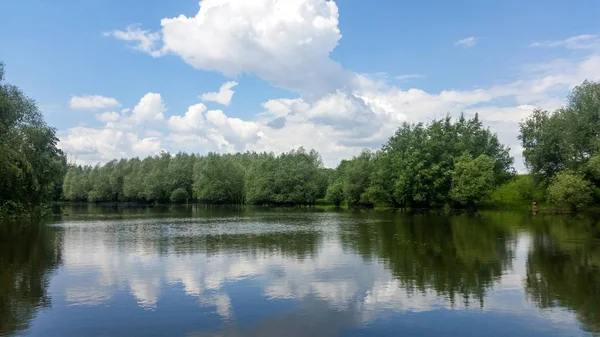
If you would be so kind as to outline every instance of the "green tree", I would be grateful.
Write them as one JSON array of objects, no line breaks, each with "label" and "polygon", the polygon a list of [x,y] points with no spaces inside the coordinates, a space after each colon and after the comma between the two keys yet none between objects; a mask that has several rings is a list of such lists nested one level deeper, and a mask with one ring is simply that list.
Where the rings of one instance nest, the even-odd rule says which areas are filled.
[{"label": "green tree", "polygon": [[526,165],[536,177],[547,184],[556,174],[565,170],[570,170],[578,172],[584,171],[589,160],[598,154],[600,147],[600,83],[586,81],[574,89],[568,98],[567,105],[553,112],[536,110],[521,124],[519,137],[524,149],[523,153]]},{"label": "green tree", "polygon": [[591,184],[580,175],[569,171],[558,173],[548,188],[548,196],[552,204],[568,206],[573,210],[584,207],[593,201]]},{"label": "green tree", "polygon": [[323,193],[326,189],[324,185],[328,180],[326,174],[322,169],[322,161],[320,155],[315,151],[307,151],[301,148],[276,156],[270,155],[254,161],[248,170],[246,177],[246,201],[251,204],[292,204],[313,205],[318,197],[324,197]]},{"label": "green tree", "polygon": [[466,154],[457,159],[454,168],[452,176],[452,187],[450,193],[452,199],[457,202],[463,205],[472,206],[487,196],[492,192],[494,185],[494,160],[490,157],[486,155],[481,155],[474,159],[470,155]]},{"label": "green tree", "polygon": [[188,201],[189,200],[189,196],[187,191],[183,188],[179,187],[172,192],[170,197],[170,201],[174,203],[184,203]]},{"label": "green tree", "polygon": [[208,155],[197,162],[194,167],[194,181],[193,185],[194,195],[196,199],[203,202],[215,204],[232,203],[243,203],[244,199],[244,183],[245,171],[244,167],[237,162],[234,157],[227,155],[222,156],[214,153],[209,153]]},{"label": "green tree", "polygon": [[336,206],[339,207],[344,200],[344,193],[343,186],[341,182],[336,182],[328,186],[328,188],[326,194],[326,200],[331,203],[332,203]]},{"label": "green tree", "polygon": [[[364,150],[360,155],[349,160],[343,160],[336,169],[335,182],[328,194],[334,203],[341,197],[351,206],[364,205],[373,205],[372,196],[366,193],[370,185],[371,175],[374,168],[374,154],[368,150]],[[339,195],[339,189],[341,189],[342,196]]]},{"label": "green tree", "polygon": [[58,140],[55,134],[55,129],[47,126],[35,102],[24,94],[18,87],[5,82],[4,71],[4,64],[0,62],[0,193],[0,210],[15,212],[22,210],[30,212],[37,206],[51,200],[61,188],[61,182],[65,173],[66,161],[64,154],[57,147]]},{"label": "green tree", "polygon": [[385,164],[388,168],[376,168],[372,174],[369,194],[377,197],[378,201],[397,206],[420,207],[438,207],[453,201],[450,197],[455,159],[466,153],[474,158],[485,155],[493,160],[493,186],[497,186],[509,180],[513,174],[512,164],[513,160],[509,154],[509,148],[502,145],[495,134],[483,127],[477,115],[468,121],[462,116],[454,122],[449,116],[442,120],[434,121],[428,125],[404,123],[384,146],[376,161]]}]

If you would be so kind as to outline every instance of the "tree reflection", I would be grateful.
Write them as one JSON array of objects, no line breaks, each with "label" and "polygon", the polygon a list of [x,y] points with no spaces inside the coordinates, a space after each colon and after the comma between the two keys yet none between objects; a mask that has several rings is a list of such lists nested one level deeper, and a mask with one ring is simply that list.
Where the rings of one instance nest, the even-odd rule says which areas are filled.
[{"label": "tree reflection", "polygon": [[535,304],[541,308],[563,307],[574,311],[585,329],[589,331],[600,332],[600,230],[599,225],[595,220],[583,218],[545,217],[536,220],[533,226],[534,234],[527,264],[526,289]]},{"label": "tree reflection", "polygon": [[36,310],[50,305],[50,299],[47,294],[48,282],[52,271],[60,264],[61,256],[56,229],[42,225],[9,223],[0,225],[0,334],[9,334],[22,329],[26,329],[30,321],[34,317]]},{"label": "tree reflection", "polygon": [[376,258],[384,261],[393,274],[409,293],[416,291],[424,293],[429,290],[434,290],[438,296],[445,296],[453,305],[459,295],[467,307],[474,297],[482,308],[486,291],[501,277],[503,271],[510,266],[513,256],[513,238],[507,228],[496,224],[487,217],[461,215],[452,217],[437,216],[388,217],[387,221],[368,224],[360,224],[341,235],[344,245],[358,252],[366,259]]}]

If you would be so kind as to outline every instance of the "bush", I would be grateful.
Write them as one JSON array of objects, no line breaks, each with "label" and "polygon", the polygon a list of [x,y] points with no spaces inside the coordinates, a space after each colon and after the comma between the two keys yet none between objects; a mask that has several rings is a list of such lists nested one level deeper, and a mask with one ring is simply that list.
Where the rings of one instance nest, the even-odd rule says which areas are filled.
[{"label": "bush", "polygon": [[186,202],[188,198],[188,194],[184,188],[176,188],[171,194],[170,198],[171,202],[176,203],[182,203]]},{"label": "bush", "polygon": [[548,189],[548,195],[550,202],[556,205],[567,206],[574,210],[584,207],[593,201],[592,192],[592,187],[589,181],[585,180],[582,176],[571,172],[561,172],[553,179]]}]

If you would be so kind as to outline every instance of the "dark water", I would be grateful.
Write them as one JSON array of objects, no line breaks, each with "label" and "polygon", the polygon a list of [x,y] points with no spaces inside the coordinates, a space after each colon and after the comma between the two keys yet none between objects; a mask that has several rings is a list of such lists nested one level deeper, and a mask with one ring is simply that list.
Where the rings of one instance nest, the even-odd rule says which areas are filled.
[{"label": "dark water", "polygon": [[66,210],[71,214],[46,224],[1,224],[0,229],[0,335],[53,336],[454,336],[585,336],[600,332],[600,223],[589,217],[535,216],[525,213],[482,212],[477,215],[412,215],[377,212],[182,208],[178,209],[83,208]]}]

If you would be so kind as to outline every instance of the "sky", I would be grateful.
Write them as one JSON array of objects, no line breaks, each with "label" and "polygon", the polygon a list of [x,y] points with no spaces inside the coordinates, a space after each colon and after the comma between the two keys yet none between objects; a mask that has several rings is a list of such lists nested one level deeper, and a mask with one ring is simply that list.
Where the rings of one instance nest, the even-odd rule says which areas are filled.
[{"label": "sky", "polygon": [[6,79],[36,100],[48,123],[58,130],[59,145],[76,164],[101,164],[116,158],[154,155],[162,151],[199,153],[251,151],[286,152],[301,146],[319,151],[326,166],[335,167],[341,160],[359,154],[362,149],[379,149],[403,122],[428,122],[439,117],[477,114],[511,149],[517,171],[525,171],[518,139],[518,124],[535,108],[553,110],[563,105],[570,89],[586,80],[600,80],[600,27],[597,22],[600,4],[597,0],[416,1],[300,0],[155,0],[139,1],[93,0],[23,0],[3,3],[4,19],[0,20],[0,60],[6,65]]}]

